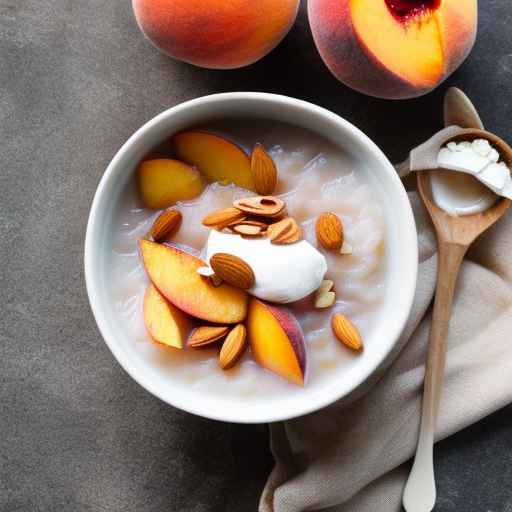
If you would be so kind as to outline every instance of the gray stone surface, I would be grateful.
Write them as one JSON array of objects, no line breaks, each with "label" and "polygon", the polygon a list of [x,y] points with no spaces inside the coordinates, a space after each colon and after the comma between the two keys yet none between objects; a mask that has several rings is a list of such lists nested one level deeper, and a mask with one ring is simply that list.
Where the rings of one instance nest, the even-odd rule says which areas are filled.
[{"label": "gray stone surface", "polygon": [[[172,61],[157,52],[142,37],[135,25],[128,0],[0,0],[0,294],[3,301],[0,316],[0,511],[85,511],[210,512],[255,510],[259,491],[271,466],[264,426],[237,426],[200,419],[166,406],[137,386],[117,365],[98,333],[88,305],[83,279],[82,256],[86,218],[96,185],[113,154],[134,130],[161,110],[190,98],[213,92],[247,90],[277,92],[306,99],[332,109],[362,128],[395,160],[404,156],[406,148],[422,140],[440,124],[440,102],[446,85],[424,99],[397,103],[366,98],[338,84],[324,68],[313,46],[303,8],[296,26],[276,51],[249,69],[223,72],[207,71]],[[512,512],[512,407],[508,408],[439,445],[436,450],[440,490],[439,512]],[[512,18],[508,0],[481,1],[481,23],[479,40],[470,59],[447,83],[462,86],[477,103],[489,128],[512,141],[512,40],[509,35]]]}]

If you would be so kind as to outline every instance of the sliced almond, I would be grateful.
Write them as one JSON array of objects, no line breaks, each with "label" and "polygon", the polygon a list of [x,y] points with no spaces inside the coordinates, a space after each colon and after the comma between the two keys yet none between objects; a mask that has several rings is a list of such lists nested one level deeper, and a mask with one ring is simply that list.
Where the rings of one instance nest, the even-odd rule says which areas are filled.
[{"label": "sliced almond", "polygon": [[330,291],[324,291],[320,293],[318,291],[315,296],[315,308],[321,309],[330,307],[334,304],[336,300],[336,296],[334,292]]},{"label": "sliced almond", "polygon": [[288,217],[278,222],[270,225],[267,229],[267,235],[273,244],[289,244],[297,242],[302,239],[302,229],[292,217]]},{"label": "sliced almond", "polygon": [[250,197],[241,199],[234,202],[233,206],[243,212],[243,213],[257,216],[270,217],[272,218],[281,214],[285,207],[285,203],[279,198],[272,196],[257,196],[255,197]]},{"label": "sliced almond", "polygon": [[246,223],[240,223],[233,227],[232,231],[236,233],[244,236],[255,237],[260,236],[265,233],[266,229],[266,225],[263,227]]},{"label": "sliced almond", "polygon": [[266,196],[273,194],[276,188],[278,175],[274,161],[261,144],[257,143],[254,148],[251,155],[251,169],[253,176],[255,187],[257,193]]},{"label": "sliced almond", "polygon": [[353,249],[352,245],[345,241],[344,241],[342,246],[340,250],[340,254],[345,255],[349,255],[353,253]]},{"label": "sliced almond", "polygon": [[233,207],[230,207],[215,211],[211,213],[204,218],[202,222],[205,226],[218,229],[222,229],[232,224],[237,223],[243,220],[246,215],[237,208]]},{"label": "sliced almond", "polygon": [[230,331],[225,340],[220,351],[219,358],[219,366],[224,370],[231,368],[235,365],[243,354],[247,347],[246,334],[246,329],[243,324],[239,324]]},{"label": "sliced almond", "polygon": [[245,261],[238,257],[227,253],[215,253],[210,259],[210,264],[217,276],[227,283],[242,289],[248,289],[253,287],[255,282],[255,278],[253,270]]},{"label": "sliced almond", "polygon": [[172,236],[179,228],[182,221],[182,215],[179,211],[171,209],[167,209],[158,216],[154,222],[149,233],[155,242],[160,242],[165,240]]},{"label": "sliced almond", "polygon": [[319,287],[317,291],[326,292],[328,292],[332,290],[334,286],[334,282],[331,280],[323,280]]},{"label": "sliced almond", "polygon": [[345,316],[339,313],[332,316],[331,322],[332,328],[334,333],[338,339],[340,341],[350,349],[358,351],[362,350],[363,344],[361,336],[356,326]]},{"label": "sliced almond", "polygon": [[325,249],[338,251],[342,248],[344,239],[343,226],[341,221],[337,215],[331,212],[323,213],[318,217],[316,224],[316,233],[318,241]]},{"label": "sliced almond", "polygon": [[192,331],[187,341],[187,344],[192,347],[201,347],[209,345],[216,342],[225,337],[229,330],[229,328],[225,326],[204,326],[196,328]]},{"label": "sliced almond", "polygon": [[332,280],[323,280],[321,284],[317,290],[315,294],[315,307],[320,309],[325,308],[331,307],[335,303],[336,297],[335,293],[332,290],[334,283]]},{"label": "sliced almond", "polygon": [[215,274],[214,270],[210,267],[201,267],[197,269],[197,273],[202,276],[208,278],[211,284],[216,287],[220,286],[223,282],[221,278]]},{"label": "sliced almond", "polygon": [[215,273],[213,269],[211,267],[203,266],[204,267],[200,267],[195,271],[200,275],[206,277],[210,277],[214,275]]}]

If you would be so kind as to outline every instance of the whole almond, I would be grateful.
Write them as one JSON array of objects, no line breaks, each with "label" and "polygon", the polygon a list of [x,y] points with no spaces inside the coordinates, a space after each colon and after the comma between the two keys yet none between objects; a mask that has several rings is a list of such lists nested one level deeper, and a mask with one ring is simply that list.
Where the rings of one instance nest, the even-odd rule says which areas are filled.
[{"label": "whole almond", "polygon": [[297,242],[302,239],[302,229],[293,218],[288,217],[278,222],[270,225],[267,227],[267,235],[273,244],[289,244]]},{"label": "whole almond", "polygon": [[358,351],[362,350],[363,344],[361,336],[356,326],[345,316],[337,312],[331,319],[331,325],[334,333],[338,339],[340,341],[350,349]]},{"label": "whole almond", "polygon": [[257,143],[254,148],[251,155],[251,169],[255,185],[256,193],[266,196],[273,194],[277,184],[278,175],[274,161],[261,144]]},{"label": "whole almond", "polygon": [[318,217],[316,224],[316,233],[318,241],[325,249],[338,251],[342,248],[344,239],[343,226],[341,221],[336,214],[329,212],[323,213]]},{"label": "whole almond", "polygon": [[275,217],[280,215],[285,208],[285,202],[278,198],[273,196],[256,196],[241,199],[234,202],[233,206],[246,214],[265,217]]},{"label": "whole almond", "polygon": [[209,214],[204,218],[202,222],[204,226],[218,229],[222,229],[234,223],[238,223],[244,219],[246,215],[237,208],[233,207],[229,207],[227,208],[221,209],[213,212]]},{"label": "whole almond", "polygon": [[235,365],[243,354],[247,346],[246,335],[246,329],[243,324],[239,324],[230,331],[222,345],[219,356],[219,366],[224,370],[231,368]]},{"label": "whole almond", "polygon": [[243,289],[248,289],[253,287],[255,282],[255,278],[253,270],[245,261],[238,257],[227,253],[215,253],[210,259],[210,265],[215,272],[215,274],[228,284]]},{"label": "whole almond", "polygon": [[209,345],[218,341],[228,334],[229,328],[225,326],[203,326],[197,328],[192,331],[187,341],[187,344],[192,347],[201,347]]},{"label": "whole almond", "polygon": [[182,215],[179,211],[171,209],[167,209],[158,216],[154,222],[149,233],[155,242],[160,242],[165,240],[172,236],[179,228],[182,221]]}]

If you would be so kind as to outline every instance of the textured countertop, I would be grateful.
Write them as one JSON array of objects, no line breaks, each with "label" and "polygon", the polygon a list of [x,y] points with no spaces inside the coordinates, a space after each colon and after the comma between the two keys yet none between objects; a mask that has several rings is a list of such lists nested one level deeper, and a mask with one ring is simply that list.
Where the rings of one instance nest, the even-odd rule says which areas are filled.
[{"label": "textured countertop", "polygon": [[[148,394],[125,374],[102,341],[89,308],[83,279],[83,243],[88,210],[98,181],[114,153],[135,129],[164,109],[188,99],[213,92],[251,90],[282,93],[314,102],[337,112],[361,128],[378,143],[393,161],[405,157],[406,149],[425,139],[441,123],[441,99],[447,85],[459,85],[474,99],[488,128],[512,141],[512,13],[509,0],[482,0],[480,32],[475,50],[462,68],[434,93],[415,101],[389,102],[364,97],[345,88],[332,77],[318,58],[309,33],[304,7],[292,32],[271,55],[247,69],[221,72],[203,70],[173,61],[158,53],[138,32],[128,0],[0,0],[0,297],[0,512],[33,511],[213,512],[256,510],[259,492],[272,465],[265,426],[238,426],[205,420],[176,410]],[[439,444],[436,449],[440,512],[512,512],[512,406],[491,417]]]}]

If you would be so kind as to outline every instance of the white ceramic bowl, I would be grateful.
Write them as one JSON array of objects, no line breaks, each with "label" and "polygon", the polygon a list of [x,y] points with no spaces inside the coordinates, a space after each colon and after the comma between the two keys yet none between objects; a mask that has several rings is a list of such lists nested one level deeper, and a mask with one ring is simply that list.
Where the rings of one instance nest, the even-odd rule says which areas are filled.
[{"label": "white ceramic bowl", "polygon": [[[85,276],[90,303],[100,331],[115,357],[127,372],[143,387],[169,404],[189,412],[213,419],[242,423],[261,423],[288,419],[312,412],[341,399],[345,399],[380,367],[395,348],[412,306],[417,274],[417,243],[415,223],[406,193],[393,167],[381,151],[369,138],[347,121],[324,109],[303,101],[278,95],[258,93],[226,93],[199,98],[169,109],[152,119],[131,136],[114,157],[100,181],[90,212],[85,243]],[[386,290],[382,314],[372,333],[373,340],[366,340],[370,348],[347,371],[337,372],[321,389],[304,389],[297,393],[271,397],[268,401],[255,403],[243,398],[206,397],[192,389],[174,388],[172,380],[159,369],[144,361],[134,347],[134,342],[119,327],[112,299],[105,284],[109,280],[108,261],[111,250],[110,238],[113,228],[113,214],[123,191],[134,172],[139,161],[154,147],[174,133],[194,125],[225,117],[263,118],[284,121],[313,131],[334,142],[353,159],[357,171],[367,173],[381,200],[387,227],[387,263]]]}]

